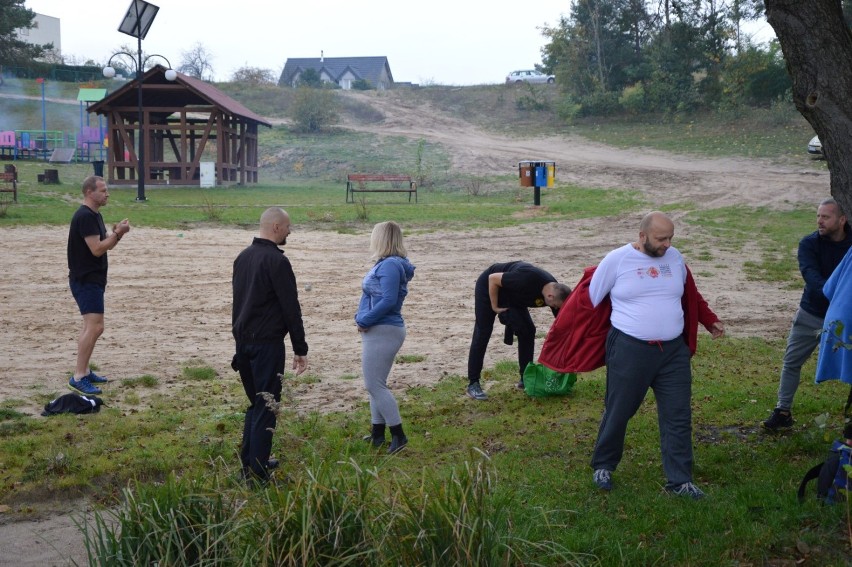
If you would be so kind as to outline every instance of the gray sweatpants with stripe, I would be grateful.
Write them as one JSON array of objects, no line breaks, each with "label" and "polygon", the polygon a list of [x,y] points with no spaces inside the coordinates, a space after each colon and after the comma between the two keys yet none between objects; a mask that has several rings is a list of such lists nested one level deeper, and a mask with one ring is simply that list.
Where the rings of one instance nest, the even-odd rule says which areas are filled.
[{"label": "gray sweatpants with stripe", "polygon": [[376,325],[361,333],[362,347],[362,369],[364,384],[369,396],[372,423],[393,426],[401,424],[401,418],[396,400],[387,386],[387,380],[393,365],[395,358],[403,343],[406,335],[406,328],[390,325]]}]

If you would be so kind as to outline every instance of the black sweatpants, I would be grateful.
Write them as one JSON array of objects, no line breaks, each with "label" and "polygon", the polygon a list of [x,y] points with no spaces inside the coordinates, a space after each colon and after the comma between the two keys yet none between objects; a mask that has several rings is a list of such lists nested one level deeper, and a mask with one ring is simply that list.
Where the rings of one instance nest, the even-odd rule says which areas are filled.
[{"label": "black sweatpants", "polygon": [[265,401],[260,394],[266,392],[272,394],[276,402],[281,400],[282,380],[277,376],[284,371],[285,352],[283,340],[275,343],[265,344],[245,344],[237,346],[238,367],[242,383],[250,404],[246,411],[240,456],[244,474],[248,475],[250,470],[258,479],[268,479],[267,464],[271,453],[273,429],[276,425],[276,415],[268,409]]},{"label": "black sweatpants", "polygon": [[[490,298],[488,292],[488,272],[480,275],[476,281],[474,302],[475,316],[475,322],[468,360],[468,378],[470,383],[479,381],[489,340],[493,332],[494,321],[497,314],[492,310]],[[521,377],[527,365],[533,360],[535,336],[536,329],[527,307],[511,307],[501,315],[501,323],[511,326],[518,340],[518,351],[519,373]]]}]

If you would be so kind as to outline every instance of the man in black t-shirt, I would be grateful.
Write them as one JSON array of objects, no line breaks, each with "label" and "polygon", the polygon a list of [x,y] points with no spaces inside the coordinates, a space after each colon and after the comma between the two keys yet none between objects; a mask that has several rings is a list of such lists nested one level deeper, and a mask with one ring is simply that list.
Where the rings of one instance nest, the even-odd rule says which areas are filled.
[{"label": "man in black t-shirt", "polygon": [[109,194],[105,181],[100,176],[89,176],[83,181],[82,190],[84,201],[71,219],[67,248],[70,287],[84,321],[78,339],[78,350],[75,370],[68,383],[70,389],[89,395],[100,394],[101,390],[94,384],[107,382],[105,378],[97,375],[88,366],[96,343],[104,329],[104,294],[107,281],[108,262],[107,254],[130,229],[129,221],[125,219],[114,226],[112,231],[107,231],[99,209],[107,204]]},{"label": "man in black t-shirt", "polygon": [[507,326],[505,342],[512,345],[512,335],[517,336],[519,369],[521,378],[518,387],[523,389],[523,372],[533,358],[536,329],[529,312],[529,308],[550,307],[555,315],[571,291],[567,285],[561,284],[547,271],[522,261],[493,264],[480,275],[475,284],[475,325],[469,354],[467,395],[473,399],[482,400],[488,399],[480,384],[480,376],[488,343],[492,335],[495,316],[499,316],[500,322]]}]

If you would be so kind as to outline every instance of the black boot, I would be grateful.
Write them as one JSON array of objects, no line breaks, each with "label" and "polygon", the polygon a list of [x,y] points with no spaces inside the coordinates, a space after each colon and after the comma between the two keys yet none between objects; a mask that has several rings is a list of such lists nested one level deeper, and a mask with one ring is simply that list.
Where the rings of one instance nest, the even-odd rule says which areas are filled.
[{"label": "black boot", "polygon": [[390,427],[391,436],[392,436],[390,447],[388,449],[388,454],[393,454],[402,450],[406,445],[408,440],[403,431],[401,424]]},{"label": "black boot", "polygon": [[363,439],[372,443],[373,447],[377,448],[382,446],[385,442],[385,424],[383,423],[381,424],[372,424],[371,434],[364,437]]}]

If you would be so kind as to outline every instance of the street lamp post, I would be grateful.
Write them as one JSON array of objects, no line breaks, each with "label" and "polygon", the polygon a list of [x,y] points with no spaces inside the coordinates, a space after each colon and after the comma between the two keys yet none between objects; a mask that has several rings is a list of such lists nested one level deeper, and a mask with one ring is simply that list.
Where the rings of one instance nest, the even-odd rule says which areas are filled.
[{"label": "street lamp post", "polygon": [[138,49],[135,55],[125,51],[121,51],[112,55],[103,71],[104,76],[108,78],[114,77],[116,73],[112,65],[113,59],[119,56],[124,56],[132,60],[136,70],[137,89],[138,121],[139,132],[137,138],[137,201],[145,201],[145,158],[146,130],[144,124],[143,101],[143,80],[145,63],[153,57],[160,57],[168,63],[168,69],[165,74],[165,78],[170,81],[174,81],[177,75],[168,59],[161,55],[154,54],[142,59],[142,42],[148,31],[159,8],[143,0],[133,0],[118,30],[119,31],[137,38]]}]

